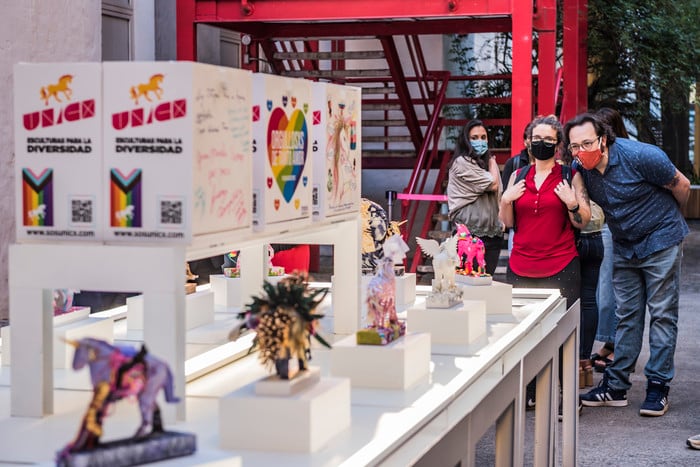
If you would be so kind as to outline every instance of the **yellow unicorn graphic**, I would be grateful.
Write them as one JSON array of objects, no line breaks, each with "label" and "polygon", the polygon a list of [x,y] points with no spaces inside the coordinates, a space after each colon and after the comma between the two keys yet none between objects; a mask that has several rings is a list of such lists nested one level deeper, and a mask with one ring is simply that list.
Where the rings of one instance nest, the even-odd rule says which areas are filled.
[{"label": "yellow unicorn graphic", "polygon": [[49,99],[53,96],[57,102],[62,102],[57,93],[62,93],[66,100],[70,100],[72,96],[72,91],[69,86],[72,81],[73,77],[72,75],[62,75],[56,84],[50,84],[41,88],[40,93],[41,99],[44,101],[45,105],[49,105]]},{"label": "yellow unicorn graphic", "polygon": [[153,92],[158,100],[161,99],[163,90],[160,86],[164,78],[164,74],[153,74],[147,83],[142,83],[131,87],[130,90],[131,97],[137,105],[140,97],[143,96],[147,101],[151,102],[151,99],[148,93]]}]

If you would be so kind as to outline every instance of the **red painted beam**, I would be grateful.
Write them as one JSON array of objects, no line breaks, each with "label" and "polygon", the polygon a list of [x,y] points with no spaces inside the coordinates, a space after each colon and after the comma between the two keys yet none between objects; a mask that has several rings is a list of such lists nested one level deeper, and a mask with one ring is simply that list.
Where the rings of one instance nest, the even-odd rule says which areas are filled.
[{"label": "red painted beam", "polygon": [[177,35],[176,53],[178,60],[196,61],[195,6],[192,0],[177,0],[176,10],[177,9],[176,21]]},{"label": "red painted beam", "polygon": [[266,23],[255,21],[235,21],[223,18],[207,17],[198,17],[196,21],[239,32],[249,34],[254,37],[264,39],[270,38],[345,37],[388,35],[437,34],[456,34],[502,32],[511,32],[511,17],[497,17],[467,18],[438,20],[394,21],[368,21],[317,23],[294,23],[284,22]]},{"label": "red painted beam", "polygon": [[564,98],[562,107],[561,118],[564,122],[587,109],[587,84],[586,77],[587,69],[586,65],[587,55],[587,0],[564,0],[563,12],[564,16],[563,47],[563,86]]},{"label": "red painted beam", "polygon": [[555,114],[555,79],[556,41],[556,0],[538,0],[536,13],[533,19],[534,26],[538,31],[538,65],[537,96],[538,100],[537,109],[537,113],[543,115]]},{"label": "red painted beam", "polygon": [[522,138],[523,130],[532,117],[532,41],[533,19],[533,0],[514,0],[512,43],[513,62],[512,67],[512,94],[511,117],[511,148],[521,148],[523,144]]},{"label": "red painted beam", "polygon": [[287,21],[326,21],[392,19],[438,18],[472,16],[511,15],[511,0],[348,0],[340,1],[318,0],[240,0],[236,1],[226,0],[196,0],[196,4],[198,21],[214,14],[220,19],[231,21],[262,21],[266,22]]}]

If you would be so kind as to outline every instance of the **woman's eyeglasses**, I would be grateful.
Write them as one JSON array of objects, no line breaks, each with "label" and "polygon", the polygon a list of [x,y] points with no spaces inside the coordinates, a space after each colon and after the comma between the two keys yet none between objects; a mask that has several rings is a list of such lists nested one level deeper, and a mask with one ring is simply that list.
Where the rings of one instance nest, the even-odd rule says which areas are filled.
[{"label": "woman's eyeglasses", "polygon": [[531,141],[533,143],[544,143],[545,146],[550,147],[551,147],[557,144],[557,140],[553,138],[547,137],[544,138],[536,136],[532,136]]}]

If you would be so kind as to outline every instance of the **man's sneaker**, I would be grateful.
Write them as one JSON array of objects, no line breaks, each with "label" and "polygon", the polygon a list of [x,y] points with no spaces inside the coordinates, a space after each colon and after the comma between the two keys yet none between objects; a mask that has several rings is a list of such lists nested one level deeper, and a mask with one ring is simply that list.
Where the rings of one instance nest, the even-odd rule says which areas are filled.
[{"label": "man's sneaker", "polygon": [[646,398],[640,409],[640,415],[645,416],[661,416],[665,414],[669,408],[668,397],[669,387],[664,382],[653,380],[649,380],[647,386],[647,391]]},{"label": "man's sneaker", "polygon": [[607,382],[607,377],[605,376],[598,385],[598,386],[587,393],[579,395],[579,400],[583,406],[594,407],[602,406],[623,407],[628,405],[626,390],[616,390],[608,387]]},{"label": "man's sneaker", "polygon": [[700,450],[700,434],[698,434],[687,439],[686,444],[691,448],[698,450]]}]

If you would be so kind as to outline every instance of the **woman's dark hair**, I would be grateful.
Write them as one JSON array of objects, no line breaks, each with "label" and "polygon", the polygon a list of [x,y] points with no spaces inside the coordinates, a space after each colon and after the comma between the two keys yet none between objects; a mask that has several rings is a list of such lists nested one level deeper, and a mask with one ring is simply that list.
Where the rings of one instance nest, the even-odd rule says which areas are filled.
[{"label": "woman's dark hair", "polygon": [[606,136],[607,146],[610,147],[614,142],[616,136],[611,127],[606,123],[596,114],[588,112],[578,115],[567,122],[564,128],[565,142],[565,146],[568,148],[570,142],[569,137],[570,130],[574,127],[581,126],[588,122],[592,124],[598,137]]},{"label": "woman's dark hair", "polygon": [[602,107],[595,112],[595,113],[603,122],[609,125],[616,137],[625,138],[630,138],[625,127],[624,122],[619,112],[612,108],[606,107]]},{"label": "woman's dark hair", "polygon": [[461,156],[473,160],[477,165],[483,169],[488,170],[489,164],[489,160],[491,156],[490,149],[480,156],[476,154],[469,140],[469,134],[471,130],[476,127],[486,127],[480,119],[473,119],[466,124],[462,129],[456,143],[454,153],[448,165],[450,168],[456,158]]}]

